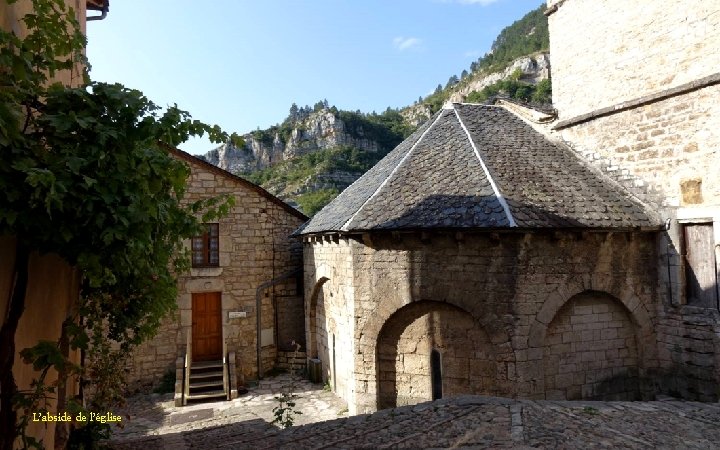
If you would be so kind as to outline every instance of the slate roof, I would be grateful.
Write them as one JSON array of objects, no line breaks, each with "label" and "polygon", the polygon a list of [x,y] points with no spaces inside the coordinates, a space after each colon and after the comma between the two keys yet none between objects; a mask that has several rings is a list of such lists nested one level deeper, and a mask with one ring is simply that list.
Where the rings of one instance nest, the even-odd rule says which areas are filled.
[{"label": "slate roof", "polygon": [[620,229],[655,227],[661,225],[658,218],[611,180],[583,163],[570,149],[554,143],[502,106],[488,105],[453,104],[445,107],[305,224],[297,233],[306,234],[334,231],[425,229],[585,228]]}]

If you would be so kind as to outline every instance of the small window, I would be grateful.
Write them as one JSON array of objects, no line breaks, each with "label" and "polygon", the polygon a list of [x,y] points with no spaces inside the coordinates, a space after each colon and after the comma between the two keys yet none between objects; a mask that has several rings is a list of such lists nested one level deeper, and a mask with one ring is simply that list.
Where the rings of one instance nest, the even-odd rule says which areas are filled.
[{"label": "small window", "polygon": [[711,308],[718,308],[718,288],[712,223],[701,223],[697,224],[687,224],[683,226],[683,240],[685,263],[685,283],[686,303],[690,305]]},{"label": "small window", "polygon": [[212,224],[206,224],[206,232],[201,235],[192,238],[192,267],[219,267],[219,224],[214,223]]},{"label": "small window", "polygon": [[433,400],[441,399],[443,394],[442,385],[442,376],[441,355],[439,351],[432,348],[430,361],[431,375],[432,399]]}]

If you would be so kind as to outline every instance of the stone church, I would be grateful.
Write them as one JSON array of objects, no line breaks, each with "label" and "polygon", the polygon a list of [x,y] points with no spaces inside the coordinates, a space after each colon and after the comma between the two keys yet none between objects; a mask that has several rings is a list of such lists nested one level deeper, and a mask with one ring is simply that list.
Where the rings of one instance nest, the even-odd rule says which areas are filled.
[{"label": "stone church", "polygon": [[718,293],[718,253],[720,238],[720,14],[708,1],[548,0],[554,111],[537,111],[505,101],[489,105],[449,104],[299,230],[303,243],[307,354],[339,396],[346,399],[353,414],[465,393],[548,399],[648,399],[659,393],[706,401],[717,401],[720,376]]}]

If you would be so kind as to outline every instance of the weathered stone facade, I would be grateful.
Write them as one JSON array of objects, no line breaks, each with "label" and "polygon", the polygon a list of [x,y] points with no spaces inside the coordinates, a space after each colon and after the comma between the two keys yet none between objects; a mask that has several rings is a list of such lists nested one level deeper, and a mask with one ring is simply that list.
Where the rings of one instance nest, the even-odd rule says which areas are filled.
[{"label": "weathered stone facade", "polygon": [[[445,396],[467,393],[536,398],[579,398],[630,399],[650,397],[652,389],[649,377],[659,369],[654,323],[657,313],[657,274],[648,268],[656,259],[655,233],[555,232],[519,233],[437,233],[428,236],[418,233],[376,233],[329,239],[320,236],[305,238],[306,297],[308,312],[331,296],[330,307],[339,317],[314,317],[330,331],[339,321],[346,325],[336,337],[336,351],[319,352],[327,377],[339,380],[338,394],[348,401],[352,414],[400,404],[409,404],[430,400],[430,350],[439,350],[442,360],[442,389]],[[315,340],[324,341],[323,330],[308,333],[311,349]]]},{"label": "weathered stone facade", "polygon": [[[720,383],[720,326],[717,301],[720,272],[720,129],[720,52],[720,14],[713,2],[675,1],[662,2],[618,1],[548,0],[548,10],[553,64],[553,99],[559,115],[555,130],[563,140],[598,166],[653,194],[659,211],[668,221],[668,231],[659,237],[656,264],[660,280],[657,299],[658,354],[662,366],[673,368],[657,375],[658,390],[691,399],[717,400]],[[699,274],[689,258],[688,228],[702,224],[712,230],[703,243],[704,274]],[[700,276],[709,298],[714,291],[715,301],[692,304],[688,286]],[[587,58],[588,49],[592,49],[593,58]]]},{"label": "weathered stone facade", "polygon": [[550,37],[550,52],[552,59],[553,104],[560,113],[561,120],[577,116],[604,107],[624,102],[666,89],[695,81],[716,73],[720,64],[720,17],[716,3],[704,1],[671,0],[649,2],[644,0],[547,0]]},{"label": "weathered stone facade", "polygon": [[[253,184],[182,152],[172,151],[175,156],[189,163],[191,172],[186,198],[190,202],[226,194],[234,198],[235,203],[228,215],[219,221],[219,267],[192,268],[190,274],[180,277],[179,284],[178,310],[165,320],[156,337],[135,351],[128,367],[130,373],[128,378],[132,384],[154,385],[164,372],[175,369],[176,359],[186,353],[187,340],[192,328],[192,294],[206,292],[219,292],[221,297],[223,339],[229,352],[234,352],[237,379],[239,383],[258,378],[256,343],[261,339],[261,374],[275,366],[278,349],[291,350],[290,341],[297,340],[304,348],[304,340],[302,292],[297,292],[301,280],[301,246],[299,240],[289,237],[304,221],[304,216]],[[256,308],[257,294],[261,301],[261,321],[259,330],[256,321]],[[289,274],[293,275],[272,285],[273,280]],[[230,312],[241,313],[244,317],[230,317]]]}]

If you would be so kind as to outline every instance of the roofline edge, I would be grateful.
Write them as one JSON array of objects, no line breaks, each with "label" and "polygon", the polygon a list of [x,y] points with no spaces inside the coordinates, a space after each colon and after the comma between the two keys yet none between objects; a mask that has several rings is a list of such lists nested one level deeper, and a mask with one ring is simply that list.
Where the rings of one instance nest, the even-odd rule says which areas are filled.
[{"label": "roofline edge", "polygon": [[341,230],[346,231],[349,225],[360,212],[381,190],[399,169],[412,153],[417,146],[443,115],[441,111],[429,127],[425,130],[423,132],[418,139],[393,169],[389,175],[383,181],[373,193],[360,207],[340,228]]}]

